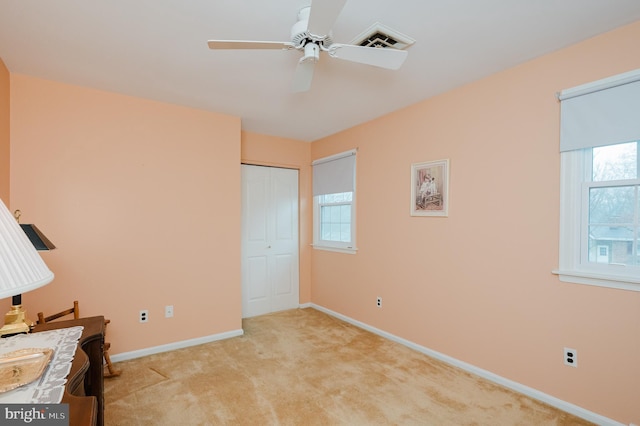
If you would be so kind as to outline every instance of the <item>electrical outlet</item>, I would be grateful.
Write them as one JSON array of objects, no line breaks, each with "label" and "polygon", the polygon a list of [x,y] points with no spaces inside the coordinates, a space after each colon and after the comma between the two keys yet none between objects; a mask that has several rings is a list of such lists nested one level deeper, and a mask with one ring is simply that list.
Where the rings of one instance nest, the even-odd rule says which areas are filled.
[{"label": "electrical outlet", "polygon": [[169,305],[165,306],[165,318],[169,318],[173,317],[174,313],[174,309],[173,305]]},{"label": "electrical outlet", "polygon": [[144,323],[148,322],[149,317],[149,313],[148,310],[140,310],[139,315],[139,321],[140,323]]},{"label": "electrical outlet", "polygon": [[377,301],[376,303],[377,307],[381,307],[382,305],[382,299],[381,297],[377,297]]},{"label": "electrical outlet", "polygon": [[569,366],[576,367],[577,367],[577,351],[574,349],[564,347],[564,364]]}]

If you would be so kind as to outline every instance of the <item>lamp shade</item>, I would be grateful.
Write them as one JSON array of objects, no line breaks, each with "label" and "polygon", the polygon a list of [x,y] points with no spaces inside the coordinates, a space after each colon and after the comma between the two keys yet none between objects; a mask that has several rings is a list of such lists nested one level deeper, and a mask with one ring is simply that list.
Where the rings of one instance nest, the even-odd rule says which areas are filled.
[{"label": "lamp shade", "polygon": [[34,290],[51,282],[55,275],[50,271],[21,227],[2,201],[0,199],[0,299]]}]

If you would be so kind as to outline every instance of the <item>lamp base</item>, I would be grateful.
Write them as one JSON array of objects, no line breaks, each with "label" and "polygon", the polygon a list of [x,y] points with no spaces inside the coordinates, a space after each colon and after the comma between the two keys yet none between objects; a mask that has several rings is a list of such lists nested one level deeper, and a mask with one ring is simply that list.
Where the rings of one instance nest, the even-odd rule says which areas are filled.
[{"label": "lamp base", "polygon": [[22,333],[28,333],[33,325],[33,322],[27,319],[26,312],[22,307],[22,305],[13,305],[10,311],[5,314],[5,324],[0,330],[0,337],[4,337],[4,336]]}]

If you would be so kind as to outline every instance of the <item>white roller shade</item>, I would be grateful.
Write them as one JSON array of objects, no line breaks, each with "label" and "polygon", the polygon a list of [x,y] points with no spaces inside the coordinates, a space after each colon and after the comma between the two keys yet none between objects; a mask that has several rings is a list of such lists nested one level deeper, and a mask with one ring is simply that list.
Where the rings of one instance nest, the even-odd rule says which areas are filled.
[{"label": "white roller shade", "polygon": [[328,157],[317,160],[312,163],[313,169],[313,196],[321,195],[354,191],[355,187],[355,167],[356,151],[352,150]]},{"label": "white roller shade", "polygon": [[560,152],[640,140],[640,69],[630,72],[563,91],[558,95],[561,102],[561,129]]}]

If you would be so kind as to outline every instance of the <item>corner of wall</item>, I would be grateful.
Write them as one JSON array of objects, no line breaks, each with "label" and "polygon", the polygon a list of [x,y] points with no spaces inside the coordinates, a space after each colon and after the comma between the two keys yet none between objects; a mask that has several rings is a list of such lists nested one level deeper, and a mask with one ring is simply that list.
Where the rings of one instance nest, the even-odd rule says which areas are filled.
[{"label": "corner of wall", "polygon": [[0,197],[8,206],[10,193],[10,73],[0,57]]}]

